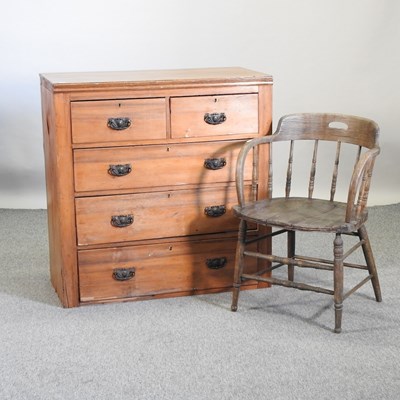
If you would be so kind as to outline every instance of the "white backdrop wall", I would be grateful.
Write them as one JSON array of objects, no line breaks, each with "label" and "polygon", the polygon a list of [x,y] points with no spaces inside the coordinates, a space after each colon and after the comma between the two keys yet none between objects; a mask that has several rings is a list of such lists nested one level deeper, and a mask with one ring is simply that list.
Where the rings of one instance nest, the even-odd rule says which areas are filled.
[{"label": "white backdrop wall", "polygon": [[400,178],[399,169],[400,147],[399,123],[400,105],[400,0],[390,0],[187,0],[98,0],[94,1],[76,0],[14,0],[2,3],[0,31],[0,208],[46,208],[42,142],[39,76],[40,72],[155,69],[240,66],[272,74],[274,78],[274,128],[280,115],[296,112],[334,112],[359,115],[376,120],[380,124],[382,153],[377,162],[369,204],[388,204],[400,201]]}]

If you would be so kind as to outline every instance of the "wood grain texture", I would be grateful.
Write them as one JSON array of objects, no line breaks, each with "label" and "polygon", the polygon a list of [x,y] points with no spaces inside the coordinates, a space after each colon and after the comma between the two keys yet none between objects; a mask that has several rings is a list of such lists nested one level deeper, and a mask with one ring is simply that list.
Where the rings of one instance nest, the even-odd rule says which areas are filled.
[{"label": "wood grain texture", "polygon": [[[78,245],[82,245],[153,239],[167,237],[194,235],[233,231],[237,231],[238,220],[233,216],[231,208],[236,202],[235,186],[228,187],[208,188],[193,190],[180,190],[164,192],[138,193],[127,195],[87,197],[76,199],[76,212]],[[111,225],[111,217],[121,215],[132,215],[134,220],[130,226],[119,228]],[[223,206],[227,209],[223,215],[216,217],[210,217],[205,214],[205,207]],[[246,197],[250,196],[250,187],[246,187]]]},{"label": "wood grain texture", "polygon": [[42,84],[54,91],[94,91],[107,89],[118,90],[129,88],[140,89],[149,89],[155,86],[170,89],[182,87],[224,86],[225,85],[237,86],[249,83],[254,84],[272,84],[272,77],[266,74],[238,67],[227,67],[225,68],[210,68],[166,70],[124,71],[84,72],[48,73],[41,74],[41,78]]},{"label": "wood grain texture", "polygon": [[[171,98],[171,135],[173,138],[194,137],[243,134],[257,134],[258,130],[258,94],[242,94],[240,95],[212,96],[207,96],[184,98],[180,97],[176,98]],[[226,117],[226,121],[217,125],[213,125],[207,124],[204,120],[205,113],[223,113]]]},{"label": "wood grain texture", "polygon": [[[344,222],[349,223],[356,220],[362,220],[367,203],[370,183],[375,159],[380,151],[378,143],[379,133],[379,126],[373,121],[368,119],[338,114],[293,114],[281,118],[273,135],[255,138],[246,143],[239,155],[236,170],[236,177],[239,205],[244,205],[244,200],[241,191],[244,181],[242,172],[248,155],[255,147],[265,144],[269,145],[275,142],[303,140],[315,140],[347,143],[354,145],[357,152],[357,158],[348,189],[347,207]],[[267,185],[271,186],[272,174],[269,174]],[[365,147],[366,151],[361,155],[360,147]],[[285,189],[288,194],[288,181]],[[334,176],[336,166],[332,169]],[[271,164],[265,168],[271,169]],[[334,182],[338,179],[336,175]]]},{"label": "wood grain texture", "polygon": [[[74,151],[75,191],[95,191],[105,190],[149,188],[171,186],[181,187],[192,184],[198,185],[205,184],[234,182],[235,177],[234,173],[238,154],[243,143],[242,141],[217,141],[191,144],[179,144],[135,146],[113,148],[91,149],[78,149]],[[124,176],[114,176],[109,173],[110,165],[120,165],[131,164],[132,171]],[[214,170],[206,168],[204,163],[208,160],[222,163],[222,167]],[[251,180],[251,166],[246,165],[245,179]]]},{"label": "wood grain texture", "polygon": [[378,144],[379,128],[374,121],[364,118],[339,114],[329,114],[325,113],[317,114],[292,114],[281,118],[278,124],[275,134],[278,135],[275,140],[321,140],[340,141],[346,143],[356,144],[370,149],[374,147]]},{"label": "wood grain texture", "polygon": [[274,198],[266,201],[262,200],[255,202],[248,203],[242,207],[234,206],[234,212],[240,217],[244,217],[248,220],[254,222],[262,222],[267,225],[278,226],[289,229],[304,231],[339,232],[352,232],[358,229],[367,218],[367,213],[363,214],[358,221],[346,223],[345,219],[347,207],[346,203],[334,202],[327,200],[291,197],[289,198]]},{"label": "wood grain texture", "polygon": [[[161,294],[203,290],[211,287],[216,288],[228,288],[232,287],[235,239],[228,240],[183,242],[173,242],[162,244],[154,244],[97,250],[79,251],[79,259],[80,295],[83,302],[117,298],[127,298],[139,296],[152,296]],[[113,278],[113,270],[117,268],[130,268],[135,268],[135,274],[133,278],[125,281],[118,281]],[[207,260],[217,259],[223,258],[227,261],[221,269],[210,269],[207,265]],[[247,272],[254,273],[257,269],[255,260],[247,267]]]},{"label": "wood grain texture", "polygon": [[[143,140],[162,139],[166,139],[166,107],[164,98],[155,99],[125,99],[111,100],[71,102],[72,130],[73,143],[110,142]],[[126,129],[120,131],[111,129],[108,125],[108,119],[119,117],[128,118],[131,122],[131,126]]]},{"label": "wood grain texture", "polygon": [[50,266],[51,281],[64,306],[69,307],[77,306],[79,302],[76,245],[75,215],[73,189],[73,167],[70,135],[62,134],[70,129],[70,118],[69,109],[63,106],[69,101],[66,95],[60,94],[53,96],[46,88],[42,87],[42,104],[44,151],[45,157],[47,201]]},{"label": "wood grain texture", "polygon": [[[234,213],[240,220],[234,277],[234,287],[231,309],[237,311],[239,294],[242,283],[249,279],[265,283],[332,295],[334,300],[335,318],[334,332],[341,332],[343,301],[371,280],[377,302],[382,300],[376,267],[365,226],[368,214],[366,206],[370,187],[372,172],[375,160],[380,151],[378,143],[379,128],[375,122],[364,118],[335,114],[295,114],[281,117],[276,131],[273,135],[252,139],[246,143],[239,154],[236,171],[236,182],[239,204],[233,207]],[[270,147],[280,141],[288,141],[288,165],[283,174],[286,178],[285,197],[274,197],[272,193],[272,152],[265,165],[257,164],[263,170],[268,170],[266,187],[269,195],[267,199],[247,201],[244,192],[244,168],[248,156],[257,152],[257,148]],[[327,260],[296,254],[295,231],[314,232],[329,232],[334,234],[333,249],[333,260]],[[311,168],[304,198],[291,196],[291,184],[294,168],[293,157],[295,141],[312,141]],[[282,228],[270,234],[260,234],[257,239],[261,243],[270,238],[288,232],[287,257],[273,254],[270,246],[258,247],[258,251],[249,250],[247,245],[255,242],[246,240],[247,226],[250,222],[266,228],[277,227]],[[331,173],[327,171],[327,178],[331,185],[327,198],[314,198],[319,144],[325,141],[333,142],[334,160]],[[353,148],[356,160],[348,188],[347,202],[334,201],[339,172],[342,142]],[[333,271],[333,290],[295,280],[294,267],[319,269]],[[288,267],[287,279],[243,273],[247,256],[273,264],[267,271],[284,266]],[[344,294],[344,267],[364,270],[368,270],[368,275]],[[347,257],[361,247],[363,251],[366,265],[343,262]],[[342,234],[357,236],[360,240],[348,250],[344,251]],[[285,156],[280,152],[279,157]]]},{"label": "wood grain texture", "polygon": [[[188,70],[41,74],[44,142],[49,219],[49,235],[51,279],[64,307],[71,307],[86,303],[134,300],[226,291],[232,287],[233,238],[239,224],[230,207],[236,202],[234,179],[234,167],[239,149],[245,140],[270,133],[271,127],[271,90],[272,78],[268,75],[239,68],[213,68]],[[113,263],[120,267],[131,261],[139,262],[137,279],[129,284],[110,278]],[[212,104],[223,104],[228,122],[223,129],[208,125],[204,128],[204,113],[217,110],[208,106]],[[204,255],[220,254],[225,248],[228,265],[220,270],[202,269]],[[265,194],[264,182],[245,188],[245,198],[262,198]],[[133,215],[132,225],[117,228],[111,224],[112,216]],[[108,118],[123,118],[130,121],[128,128],[121,131],[108,127]],[[205,159],[225,159],[222,167],[215,170],[204,168]],[[227,211],[218,217],[206,216],[204,208],[225,206]],[[110,174],[113,165],[120,172],[122,164],[128,164],[131,171],[123,177]],[[251,158],[244,176],[250,183],[255,171],[255,164]],[[268,153],[261,151],[256,160],[264,160]],[[186,129],[184,134],[176,129],[176,122]],[[253,261],[254,271],[261,268],[261,263]],[[257,282],[249,282],[248,287],[256,287]]]}]

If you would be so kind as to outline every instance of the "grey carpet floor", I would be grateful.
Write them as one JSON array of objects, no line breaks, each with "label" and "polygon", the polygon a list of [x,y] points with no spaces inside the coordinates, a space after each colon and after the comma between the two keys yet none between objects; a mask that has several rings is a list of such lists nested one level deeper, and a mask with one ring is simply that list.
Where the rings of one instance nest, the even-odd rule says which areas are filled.
[{"label": "grey carpet floor", "polygon": [[[49,282],[47,247],[46,214],[44,210],[0,210],[0,399],[48,400],[121,399],[319,399],[400,399],[400,281],[399,242],[400,204],[370,208],[370,217],[367,225],[378,265],[383,297],[383,303],[376,303],[369,283],[344,302],[343,331],[340,335],[332,333],[334,320],[332,302],[328,296],[278,287],[241,293],[238,313],[229,312],[231,297],[229,293],[119,304],[96,305],[63,310]],[[330,256],[331,235],[312,235],[308,245],[299,245],[299,252],[310,250],[317,256]],[[330,277],[310,270],[306,278],[321,283],[328,282]],[[352,271],[346,277],[346,286],[356,279]]]}]

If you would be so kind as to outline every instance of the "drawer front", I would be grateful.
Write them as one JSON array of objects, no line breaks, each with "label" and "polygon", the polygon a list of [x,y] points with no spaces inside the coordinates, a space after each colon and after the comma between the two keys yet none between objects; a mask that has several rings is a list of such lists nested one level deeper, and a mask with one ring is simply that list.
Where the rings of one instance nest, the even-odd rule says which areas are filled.
[{"label": "drawer front", "polygon": [[113,100],[87,101],[77,101],[71,103],[72,137],[74,143],[110,142],[142,140],[145,139],[161,139],[166,138],[166,103],[164,98],[153,98],[149,99]]},{"label": "drawer front", "polygon": [[[76,212],[78,245],[84,245],[142,240],[169,237],[236,231],[238,227],[238,219],[233,215],[232,206],[237,203],[236,191],[234,186],[226,187],[220,187],[191,190],[181,190],[170,192],[141,193],[126,195],[76,198]],[[246,195],[250,196],[250,186]]]},{"label": "drawer front", "polygon": [[255,135],[258,133],[258,94],[238,94],[236,95],[202,96],[192,97],[181,97],[171,98],[171,134],[173,138],[204,137],[208,136],[223,135],[248,134]]},{"label": "drawer front", "polygon": [[[169,293],[210,289],[227,288],[232,287],[236,239],[223,240],[173,243],[125,247],[119,248],[78,251],[79,268],[80,298],[82,302],[143,296],[148,296]],[[246,273],[256,272],[256,263],[254,258],[249,258]]]},{"label": "drawer front", "polygon": [[[231,182],[235,181],[235,169],[237,156],[244,142],[223,142],[167,145],[138,146],[104,149],[82,149],[74,151],[75,190],[78,191],[149,188],[163,186],[176,186],[190,184],[219,183]],[[251,159],[246,168],[245,179],[251,179]]]}]

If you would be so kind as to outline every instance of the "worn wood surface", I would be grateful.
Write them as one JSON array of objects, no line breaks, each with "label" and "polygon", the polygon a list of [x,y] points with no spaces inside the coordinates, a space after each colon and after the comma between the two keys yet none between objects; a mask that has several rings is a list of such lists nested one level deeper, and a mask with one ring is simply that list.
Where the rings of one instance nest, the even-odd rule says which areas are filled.
[{"label": "worn wood surface", "polygon": [[367,213],[363,213],[361,220],[347,223],[345,220],[347,204],[327,200],[290,197],[292,198],[276,198],[254,202],[250,202],[241,207],[234,205],[234,210],[237,216],[244,217],[248,220],[256,223],[261,222],[268,225],[281,227],[289,229],[304,231],[339,232],[352,232],[358,229],[367,218]]},{"label": "worn wood surface", "polygon": [[[239,155],[236,171],[236,182],[239,205],[234,206],[234,214],[240,218],[240,223],[235,268],[234,288],[231,307],[232,311],[237,311],[239,294],[242,282],[251,279],[283,286],[333,295],[335,314],[335,333],[341,332],[343,301],[362,286],[371,280],[376,300],[382,300],[377,271],[365,226],[368,214],[366,208],[375,158],[379,153],[378,137],[379,129],[376,123],[364,118],[335,114],[295,114],[281,118],[274,135],[252,139],[245,144]],[[269,162],[264,164],[261,170],[268,171],[265,175],[269,195],[267,199],[248,201],[243,190],[245,179],[243,174],[247,157],[265,144],[271,149],[274,142],[289,141],[288,161],[285,173],[285,197],[273,197],[273,175],[274,177],[272,154],[270,150]],[[276,256],[269,251],[248,251],[247,225],[250,221],[261,226],[283,228],[277,234],[288,232],[287,257]],[[329,261],[296,254],[295,231],[330,232],[336,236],[333,242],[333,260]],[[295,146],[300,141],[313,141],[313,148],[311,154],[307,193],[304,197],[291,197],[292,181],[294,170],[293,157]],[[314,198],[316,172],[318,168],[318,154],[320,143],[325,141],[336,142],[332,171],[326,171],[328,181],[331,185],[327,198]],[[334,200],[340,172],[341,154],[341,143],[353,145],[356,163],[352,171],[348,189],[347,202],[339,202]],[[333,290],[295,281],[294,266],[304,268],[314,268],[333,271]],[[267,261],[273,264],[272,268],[288,266],[288,279],[280,279],[243,273],[244,266],[249,257]],[[344,294],[344,267],[368,270],[368,275]],[[359,248],[363,249],[366,265],[353,264],[343,262],[347,257]],[[359,242],[345,252],[342,234],[349,234],[359,237]],[[263,241],[266,236],[260,236],[258,240]],[[253,172],[253,177],[259,175]]]},{"label": "worn wood surface", "polygon": [[[80,149],[74,150],[74,165],[75,191],[92,191],[146,188],[150,189],[159,187],[193,185],[235,182],[235,167],[238,154],[243,144],[243,141],[216,141],[202,143],[135,146],[113,148],[113,147],[97,149]],[[130,164],[131,172],[123,176],[114,176],[109,173],[110,165],[121,165]],[[251,164],[246,164],[245,180],[251,180]],[[204,166],[208,159],[209,167]],[[215,165],[217,169],[210,169]]]},{"label": "worn wood surface", "polygon": [[321,114],[309,113],[297,114],[288,115],[280,119],[275,134],[280,136],[275,140],[329,140],[360,145],[370,149],[374,147],[378,144],[379,127],[374,121],[364,118],[339,114],[319,113]]},{"label": "worn wood surface", "polygon": [[[76,212],[78,245],[96,244],[160,238],[215,233],[237,230],[237,221],[232,212],[232,207],[236,202],[236,195],[234,186],[228,187],[212,187],[194,190],[180,190],[164,192],[138,193],[127,195],[101,196],[76,198]],[[134,223],[125,227],[115,227],[110,223],[112,216],[132,215]],[[224,206],[226,211],[222,216],[211,217],[205,214],[205,207]],[[250,194],[250,185],[246,189],[248,197]]]},{"label": "worn wood surface", "polygon": [[272,76],[262,73],[238,67],[223,67],[221,68],[181,69],[171,70],[118,71],[90,72],[43,73],[41,76],[42,85],[47,87],[54,91],[82,91],[91,92],[99,90],[124,90],[128,88],[136,90],[143,89],[147,90],[155,86],[170,89],[185,87],[223,86],[227,85],[234,86],[239,86],[247,84],[255,85],[272,83]]},{"label": "worn wood surface", "polygon": [[[234,170],[239,148],[245,140],[271,133],[271,90],[272,78],[268,75],[239,68],[216,68],[187,70],[41,74],[49,226],[50,262],[52,282],[64,306],[71,307],[83,303],[133,300],[224,291],[232,286],[232,264],[220,271],[207,270],[189,283],[188,277],[203,255],[217,243],[229,252],[228,259],[233,257],[232,241],[225,245],[225,239],[235,234],[238,223],[230,207],[235,203]],[[127,262],[145,254],[135,288],[127,288],[109,281],[109,273],[119,254],[128,254]],[[264,182],[250,186],[254,168],[251,161],[245,168],[245,180],[249,182],[246,197],[261,198],[266,196]],[[152,246],[165,246],[166,240],[179,244],[182,251],[161,253],[153,259],[145,252]],[[206,125],[203,115],[208,112],[224,112],[227,118],[221,125]],[[133,225],[119,228],[111,225],[111,216],[133,214]],[[120,131],[108,127],[108,118],[130,118],[131,125]],[[215,170],[204,168],[205,158],[224,158],[224,167]],[[109,173],[111,166],[131,164],[131,172],[125,176],[116,176]],[[226,213],[218,217],[205,216],[204,207],[226,206]],[[207,238],[208,244],[192,244]],[[250,282],[248,288],[265,285]],[[262,263],[253,262],[258,270]],[[268,153],[261,152],[260,161]],[[89,261],[88,254],[97,255]]]},{"label": "worn wood surface", "polygon": [[[231,288],[234,260],[235,239],[226,240],[183,242],[173,242],[166,243],[82,251],[79,252],[79,269],[81,300],[85,302],[89,301],[142,296],[152,296],[168,293],[205,290],[211,288]],[[124,281],[119,281],[113,278],[113,270],[117,268],[135,268],[135,274],[131,279]],[[224,259],[221,268],[211,269],[207,266],[207,260]],[[254,259],[248,266],[247,273],[254,273],[257,269],[257,263]]]},{"label": "worn wood surface", "polygon": [[[165,98],[150,99],[126,99],[91,101],[83,101],[71,102],[72,139],[74,143],[109,142],[113,142],[126,141],[130,140],[134,141],[146,139],[166,139],[166,102]],[[114,130],[108,127],[108,118],[129,118],[131,125],[127,129],[121,130]]]},{"label": "worn wood surface", "polygon": [[73,186],[73,167],[71,147],[71,136],[64,133],[70,131],[70,117],[69,108],[64,107],[68,102],[68,96],[63,94],[52,95],[46,88],[42,87],[42,102],[43,138],[46,173],[47,206],[49,243],[50,273],[52,283],[62,303],[67,307],[77,306],[79,295],[76,250],[76,235]]},{"label": "worn wood surface", "polygon": [[[241,94],[239,95],[207,96],[193,97],[189,98],[175,97],[171,98],[171,135],[173,138],[194,137],[213,136],[220,135],[253,134],[258,132],[258,94]],[[204,122],[204,117],[206,113],[224,113],[226,120],[218,125],[211,125]]]}]

